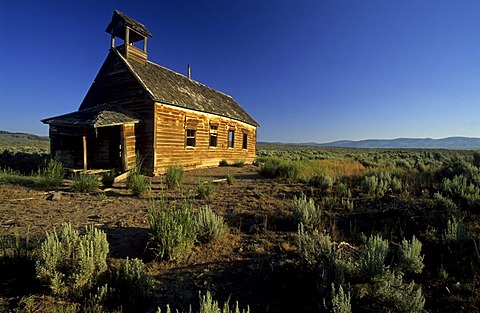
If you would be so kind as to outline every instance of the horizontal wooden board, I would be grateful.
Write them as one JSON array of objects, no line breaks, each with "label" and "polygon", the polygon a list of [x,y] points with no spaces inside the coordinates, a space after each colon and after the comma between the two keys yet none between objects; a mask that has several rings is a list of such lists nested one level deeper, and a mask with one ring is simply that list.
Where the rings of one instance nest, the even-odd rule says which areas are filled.
[{"label": "horizontal wooden board", "polygon": [[[221,160],[225,160],[232,162],[242,160],[249,164],[255,160],[256,140],[256,128],[247,124],[230,119],[201,113],[196,113],[165,105],[157,104],[156,109],[155,148],[155,174],[163,173],[168,166],[177,165],[184,167],[186,169],[218,165]],[[187,129],[195,130],[195,147],[186,147],[186,133]],[[210,147],[210,125],[216,126],[217,143],[217,147]],[[229,130],[234,130],[234,147],[228,147],[228,137]],[[243,149],[244,133],[247,137],[246,149]]]}]

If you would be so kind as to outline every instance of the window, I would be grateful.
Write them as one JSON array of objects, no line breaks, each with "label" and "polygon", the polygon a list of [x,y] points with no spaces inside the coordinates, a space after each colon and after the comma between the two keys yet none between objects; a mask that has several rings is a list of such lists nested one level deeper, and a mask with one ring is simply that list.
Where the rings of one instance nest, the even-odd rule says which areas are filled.
[{"label": "window", "polygon": [[210,128],[210,147],[217,147],[217,142],[218,130],[218,126],[211,125]]},{"label": "window", "polygon": [[234,146],[234,132],[235,134],[234,130],[229,130],[228,135],[228,146],[229,148],[233,148]]},{"label": "window", "polygon": [[186,146],[189,147],[195,147],[195,140],[196,130],[191,129],[187,129],[186,132]]},{"label": "window", "polygon": [[248,146],[248,135],[247,133],[243,133],[243,136],[242,149],[245,149],[246,150]]}]

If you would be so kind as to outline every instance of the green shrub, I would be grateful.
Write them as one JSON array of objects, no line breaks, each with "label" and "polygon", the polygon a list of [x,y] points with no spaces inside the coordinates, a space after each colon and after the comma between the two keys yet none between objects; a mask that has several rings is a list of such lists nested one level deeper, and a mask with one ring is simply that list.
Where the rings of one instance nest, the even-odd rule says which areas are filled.
[{"label": "green shrub", "polygon": [[195,224],[195,220],[193,211],[190,205],[185,202],[182,208],[169,207],[162,203],[159,206],[154,203],[148,208],[149,219],[151,228],[150,241],[150,247],[157,257],[162,259],[180,262],[184,260],[190,252],[196,239]]},{"label": "green shrub", "polygon": [[301,222],[298,227],[298,240],[299,254],[301,259],[307,264],[315,267],[320,261],[323,257],[328,257],[332,255],[333,248],[333,244],[331,240],[329,235],[319,231],[317,229],[311,230],[307,230]]},{"label": "green shrub", "polygon": [[[214,300],[208,290],[204,296],[200,296],[199,305],[199,309],[198,313],[249,313],[250,311],[248,305],[246,310],[244,309],[240,310],[238,301],[234,307],[230,307],[228,299],[222,306],[218,301]],[[169,305],[166,305],[166,313],[173,313]],[[156,313],[162,313],[162,310],[158,307]],[[190,307],[189,313],[193,313],[192,309]],[[176,313],[180,313],[177,309]]]},{"label": "green shrub", "polygon": [[121,261],[120,265],[114,272],[110,281],[111,289],[115,299],[111,299],[117,304],[122,302],[123,308],[132,311],[141,307],[145,302],[149,295],[150,290],[152,286],[152,281],[146,273],[144,263],[139,259],[129,259],[127,256],[127,259]]},{"label": "green shrub", "polygon": [[403,282],[403,274],[399,272],[397,273],[388,270],[378,279],[373,281],[370,287],[371,289],[368,293],[368,297],[371,301],[370,302],[373,307],[371,309],[376,312],[410,312],[414,313],[418,312],[422,312],[425,304],[425,299],[423,295],[421,287],[416,285],[414,282],[407,284]]},{"label": "green shrub", "polygon": [[291,208],[293,215],[294,220],[299,224],[302,223],[307,229],[311,229],[320,228],[322,225],[322,212],[321,208],[315,205],[315,204],[312,198],[307,201],[305,194],[301,193],[298,199],[295,195],[292,201]]},{"label": "green shrub", "polygon": [[260,167],[259,172],[260,175],[267,178],[275,178],[279,176],[278,172],[278,168],[279,168],[282,161],[280,159],[276,158],[267,158],[264,162]]},{"label": "green shrub", "polygon": [[268,178],[279,178],[284,179],[291,183],[297,182],[299,180],[302,169],[302,162],[284,160],[274,157],[270,157],[265,159],[264,163],[260,166],[259,173],[262,176]]},{"label": "green shrub", "polygon": [[337,291],[335,288],[335,284],[332,283],[331,287],[332,289],[332,309],[334,313],[350,313],[351,311],[351,299],[350,292],[345,293],[341,285],[339,287]]},{"label": "green shrub", "polygon": [[364,192],[373,197],[383,197],[388,190],[399,192],[402,188],[402,183],[400,179],[391,175],[389,172],[380,172],[370,176],[365,176],[362,184]]},{"label": "green shrub", "polygon": [[414,235],[411,241],[404,239],[402,243],[398,252],[399,260],[399,266],[404,272],[421,273],[424,267],[423,260],[425,256],[421,255],[422,244]]},{"label": "green shrub", "polygon": [[345,243],[337,245],[332,241],[329,235],[316,229],[312,230],[306,230],[301,223],[298,230],[298,242],[300,259],[312,269],[314,269],[317,276],[317,285],[321,294],[327,294],[332,283],[336,285],[343,285],[347,275],[352,275],[355,271],[355,261],[350,250],[351,246]]},{"label": "green shrub", "polygon": [[135,162],[135,166],[129,170],[128,175],[126,180],[126,184],[127,188],[131,189],[135,196],[139,196],[143,195],[149,192],[151,186],[150,182],[143,174],[143,166],[144,158],[138,154],[136,154]]},{"label": "green shrub", "polygon": [[452,201],[449,197],[443,196],[441,193],[437,192],[433,194],[433,199],[437,210],[443,210],[449,213],[451,213],[456,212],[458,208],[454,201]]},{"label": "green shrub", "polygon": [[92,227],[87,227],[83,236],[68,223],[64,223],[59,233],[55,230],[47,234],[45,241],[41,244],[39,256],[36,265],[37,277],[49,286],[53,294],[63,297],[80,299],[96,286],[102,276],[107,270],[107,257],[109,250],[106,234],[102,231]]},{"label": "green shrub", "polygon": [[23,185],[28,185],[32,184],[36,181],[35,180],[28,176],[23,175],[18,171],[13,170],[9,168],[5,168],[0,170],[0,183],[8,184]]},{"label": "green shrub", "polygon": [[444,232],[443,239],[446,243],[453,244],[463,243],[469,241],[471,238],[471,234],[469,230],[462,220],[458,220],[455,216],[451,216],[453,217],[447,221],[447,227]]},{"label": "green shrub", "polygon": [[388,252],[388,240],[384,240],[380,235],[371,235],[367,238],[363,234],[362,239],[364,243],[360,250],[359,255],[359,266],[360,272],[368,277],[382,276],[386,270],[385,261],[386,256]]},{"label": "green shrub", "polygon": [[[35,151],[30,151],[31,147],[25,146],[25,142],[19,142],[21,141],[14,142],[2,141],[0,144],[0,167],[4,169],[9,168],[23,175],[29,175],[34,172],[36,172],[41,165],[45,164],[46,160],[50,159],[49,155],[45,153],[41,152],[37,149],[32,149]],[[22,145],[21,146],[20,151],[16,151],[14,146],[18,144]]]},{"label": "green shrub", "polygon": [[229,164],[227,160],[222,160],[219,162],[219,166],[221,167],[225,167],[230,165]]},{"label": "green shrub", "polygon": [[72,186],[72,190],[76,192],[93,192],[97,190],[99,186],[99,181],[97,176],[84,173],[77,173],[73,175],[72,176],[73,183]]},{"label": "green shrub", "polygon": [[10,260],[14,263],[21,263],[25,261],[30,261],[34,259],[34,255],[33,246],[31,242],[30,233],[28,229],[25,235],[25,240],[22,240],[17,227],[16,229],[15,227],[13,239],[8,238],[5,234],[0,233],[0,267],[5,260]]},{"label": "green shrub", "polygon": [[231,173],[227,173],[226,180],[227,180],[227,184],[229,185],[233,185],[235,182],[235,178],[233,174]]},{"label": "green shrub", "polygon": [[319,174],[321,175],[316,175],[310,178],[308,182],[309,185],[313,186],[318,188],[320,192],[326,192],[332,189],[334,181],[335,180],[331,177],[325,174]]},{"label": "green shrub", "polygon": [[112,187],[115,181],[115,178],[117,174],[116,170],[112,169],[114,170],[112,170],[102,173],[101,180],[104,187]]},{"label": "green shrub", "polygon": [[166,183],[168,188],[181,188],[182,186],[182,180],[184,172],[181,166],[169,166],[166,171]]},{"label": "green shrub", "polygon": [[241,160],[239,160],[235,161],[232,165],[234,167],[238,167],[240,168],[245,166],[245,161]]},{"label": "green shrub", "polygon": [[40,186],[46,188],[52,188],[60,186],[62,184],[65,173],[62,163],[55,160],[49,160],[44,162],[44,165],[38,169],[36,182]]},{"label": "green shrub", "polygon": [[342,206],[346,209],[351,212],[353,211],[355,206],[354,205],[354,200],[344,199],[342,199],[341,202]]},{"label": "green shrub", "polygon": [[212,298],[211,294],[207,291],[205,295],[200,297],[200,304],[199,313],[250,313],[248,306],[246,310],[240,310],[238,302],[237,302],[235,307],[230,308],[228,299],[223,305],[219,305],[217,301]]},{"label": "green shrub", "polygon": [[377,177],[373,175],[371,176],[365,176],[363,182],[363,188],[366,193],[371,196],[376,196],[380,187],[380,190],[383,190],[383,186],[379,187],[379,181]]},{"label": "green shrub", "polygon": [[294,183],[298,181],[300,176],[302,164],[300,162],[290,161],[285,161],[281,163],[277,169],[277,177],[287,180],[287,182]]},{"label": "green shrub", "polygon": [[205,182],[199,182],[197,186],[197,190],[198,196],[200,199],[206,199],[210,197],[214,192],[215,188],[213,184],[209,182],[203,183]]},{"label": "green shrub", "polygon": [[447,195],[454,200],[461,201],[465,205],[469,207],[475,207],[479,203],[480,199],[480,191],[478,187],[475,183],[469,181],[467,177],[463,175],[453,176],[453,179],[445,178],[443,179],[441,187],[442,192]]},{"label": "green shrub", "polygon": [[228,227],[224,221],[223,217],[218,215],[209,207],[205,206],[206,207],[201,208],[199,212],[195,216],[195,226],[197,238],[200,242],[205,243],[213,241],[218,239],[225,235]]},{"label": "green shrub", "polygon": [[128,186],[132,191],[132,193],[136,196],[144,196],[148,194],[151,190],[151,181],[146,177],[140,174],[130,174],[128,177]]}]

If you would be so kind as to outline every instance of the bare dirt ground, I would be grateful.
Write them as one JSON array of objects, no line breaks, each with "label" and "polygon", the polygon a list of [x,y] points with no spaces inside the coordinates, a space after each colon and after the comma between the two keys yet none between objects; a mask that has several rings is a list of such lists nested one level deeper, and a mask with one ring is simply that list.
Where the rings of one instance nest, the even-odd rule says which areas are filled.
[{"label": "bare dirt ground", "polygon": [[[186,310],[190,304],[198,302],[198,292],[210,290],[217,299],[223,301],[230,297],[231,302],[239,301],[241,306],[248,304],[253,312],[295,312],[295,303],[301,301],[305,312],[316,310],[312,295],[315,291],[315,285],[309,286],[313,279],[306,279],[289,265],[296,256],[296,229],[289,209],[292,197],[302,191],[302,185],[281,183],[260,177],[255,166],[249,165],[242,168],[230,167],[219,167],[186,172],[183,179],[183,191],[165,190],[162,177],[156,177],[152,179],[152,199],[164,198],[172,204],[190,198],[196,210],[207,204],[224,217],[230,228],[229,234],[221,241],[195,247],[185,263],[179,264],[155,261],[148,249],[149,225],[147,208],[151,203],[151,198],[136,198],[121,182],[102,193],[75,193],[70,191],[67,183],[61,188],[52,192],[20,186],[0,185],[0,230],[3,234],[12,235],[17,232],[23,237],[28,235],[35,244],[35,240],[67,221],[76,227],[93,225],[104,230],[107,234],[110,245],[110,257],[115,258],[142,258],[147,265],[148,272],[155,280],[153,307],[163,307],[168,303],[173,308]],[[197,199],[197,186],[199,181],[212,181],[224,179],[229,172],[235,176],[235,183],[229,186],[225,181],[215,182],[215,192],[208,200]],[[19,302],[22,295],[2,300],[5,303]]]}]

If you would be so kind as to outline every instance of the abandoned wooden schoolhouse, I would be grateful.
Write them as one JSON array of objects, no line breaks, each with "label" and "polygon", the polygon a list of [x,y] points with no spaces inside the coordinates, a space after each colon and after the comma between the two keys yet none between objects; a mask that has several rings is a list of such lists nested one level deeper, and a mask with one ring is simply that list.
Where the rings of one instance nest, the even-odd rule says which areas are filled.
[{"label": "abandoned wooden schoolhouse", "polygon": [[[112,19],[105,31],[111,35],[109,53],[79,108],[76,112],[45,119],[41,121],[49,126],[49,134],[51,142],[51,154],[53,158],[62,162],[66,167],[84,169],[114,169],[123,172],[134,167],[136,154],[142,156],[144,170],[151,175],[162,174],[168,166],[177,165],[187,169],[216,166],[223,160],[230,162],[241,160],[247,163],[253,162],[256,153],[257,123],[233,98],[200,83],[190,78],[189,70],[186,76],[149,61],[147,57],[147,39],[153,37],[145,26],[118,11],[114,11]],[[114,46],[117,38],[123,40],[120,45]]]}]

